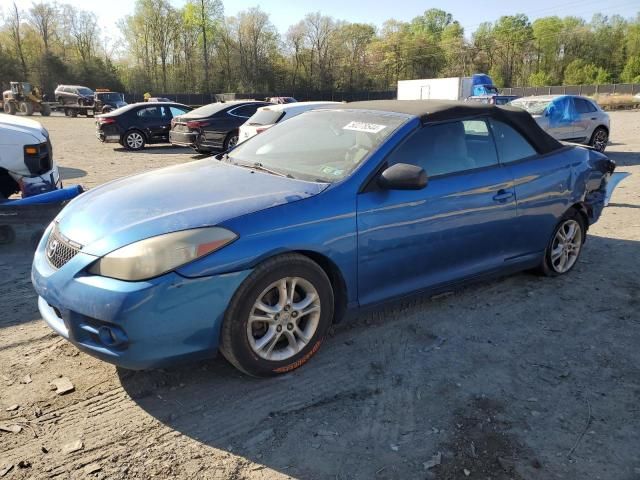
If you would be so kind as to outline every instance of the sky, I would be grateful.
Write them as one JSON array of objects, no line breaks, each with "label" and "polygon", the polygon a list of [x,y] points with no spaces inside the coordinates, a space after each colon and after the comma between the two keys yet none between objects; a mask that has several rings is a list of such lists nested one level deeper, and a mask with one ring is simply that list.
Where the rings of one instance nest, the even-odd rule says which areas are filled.
[{"label": "sky", "polygon": [[[441,8],[453,14],[454,19],[459,21],[468,37],[483,21],[494,21],[501,16],[522,13],[526,14],[532,22],[535,18],[552,15],[564,16],[573,15],[590,20],[594,13],[603,13],[608,15],[619,14],[625,17],[632,17],[640,12],[640,0],[566,0],[562,2],[557,0],[450,0],[449,2],[416,0],[262,0],[223,0],[226,15],[234,15],[247,8],[258,6],[269,14],[271,20],[281,33],[285,33],[289,26],[301,20],[307,13],[319,11],[323,14],[347,21],[369,23],[379,26],[386,20],[390,18],[407,21],[419,15],[429,8]],[[112,40],[119,36],[117,21],[125,15],[132,13],[135,0],[59,0],[58,3],[69,3],[79,8],[92,11],[97,15],[101,28]],[[15,0],[19,8],[27,9],[32,5],[32,0]],[[0,5],[5,12],[11,6],[12,0],[0,0]],[[174,6],[181,7],[186,0],[170,0]]]}]

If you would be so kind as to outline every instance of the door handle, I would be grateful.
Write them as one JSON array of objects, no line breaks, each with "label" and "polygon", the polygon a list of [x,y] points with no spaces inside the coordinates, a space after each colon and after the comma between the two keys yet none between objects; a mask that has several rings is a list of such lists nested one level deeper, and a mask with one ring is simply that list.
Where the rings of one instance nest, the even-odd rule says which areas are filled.
[{"label": "door handle", "polygon": [[502,189],[497,192],[497,193],[493,198],[494,201],[501,203],[505,203],[509,200],[514,197],[514,192],[510,190],[506,190]]},{"label": "door handle", "polygon": [[591,117],[592,122],[593,121],[597,120],[597,117]]}]

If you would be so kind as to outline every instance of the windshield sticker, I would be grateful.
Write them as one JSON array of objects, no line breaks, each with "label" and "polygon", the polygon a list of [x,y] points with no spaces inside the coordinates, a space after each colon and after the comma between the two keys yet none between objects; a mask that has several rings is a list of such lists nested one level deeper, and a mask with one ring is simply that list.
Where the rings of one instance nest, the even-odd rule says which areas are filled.
[{"label": "windshield sticker", "polygon": [[333,167],[329,166],[326,166],[321,169],[321,172],[328,175],[339,176],[343,174],[345,170],[341,169],[337,169]]},{"label": "windshield sticker", "polygon": [[376,134],[386,128],[386,126],[377,124],[363,122],[353,121],[343,127],[344,130],[348,130],[357,131]]}]

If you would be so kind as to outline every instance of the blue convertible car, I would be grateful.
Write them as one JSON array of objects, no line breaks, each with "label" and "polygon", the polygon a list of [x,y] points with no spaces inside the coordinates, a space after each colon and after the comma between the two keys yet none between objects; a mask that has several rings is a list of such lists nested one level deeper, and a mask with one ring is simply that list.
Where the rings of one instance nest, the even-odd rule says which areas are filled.
[{"label": "blue convertible car", "polygon": [[424,101],[379,101],[348,104],[303,114],[270,129],[221,156],[126,178],[95,188],[72,201],[46,230],[35,255],[32,276],[42,316],[50,327],[86,353],[127,368],[146,368],[189,358],[211,356],[218,350],[239,369],[253,375],[274,375],[300,367],[318,350],[331,324],[350,310],[419,292],[433,292],[496,274],[536,268],[548,275],[562,275],[574,267],[582,250],[588,226],[599,218],[614,163],[592,149],[559,143],[541,130],[529,114],[516,108],[467,103]]}]

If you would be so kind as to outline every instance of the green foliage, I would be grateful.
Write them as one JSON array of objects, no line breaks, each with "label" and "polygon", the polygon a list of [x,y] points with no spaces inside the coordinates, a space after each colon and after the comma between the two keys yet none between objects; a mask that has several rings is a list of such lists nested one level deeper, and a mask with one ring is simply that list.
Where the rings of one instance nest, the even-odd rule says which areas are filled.
[{"label": "green foliage", "polygon": [[631,83],[639,83],[640,75],[640,54],[629,58],[625,66],[621,77],[624,82]]},{"label": "green foliage", "polygon": [[379,28],[368,24],[344,22],[319,13],[310,13],[281,35],[265,11],[255,7],[225,18],[222,0],[135,0],[134,12],[117,23],[123,35],[123,44],[116,49],[105,40],[94,14],[54,0],[38,0],[25,10],[5,9],[4,24],[0,25],[0,80],[28,80],[50,92],[60,83],[76,83],[134,92],[152,91],[158,94],[175,92],[210,93],[233,92],[295,95],[299,91],[321,91],[330,96],[332,91],[392,90],[400,79],[471,75],[477,72],[488,72],[498,86],[537,86],[640,81],[640,14],[632,19],[598,14],[589,21],[576,17],[549,16],[530,21],[525,14],[507,15],[482,24],[469,35],[447,10],[435,8],[428,9],[408,22],[389,20]]},{"label": "green foliage", "polygon": [[608,83],[611,77],[609,73],[602,68],[580,59],[576,59],[567,66],[564,73],[564,85],[601,84]]},{"label": "green foliage", "polygon": [[534,87],[549,86],[553,84],[551,75],[543,71],[536,72],[538,73],[533,73],[529,76],[527,84],[530,86]]}]

